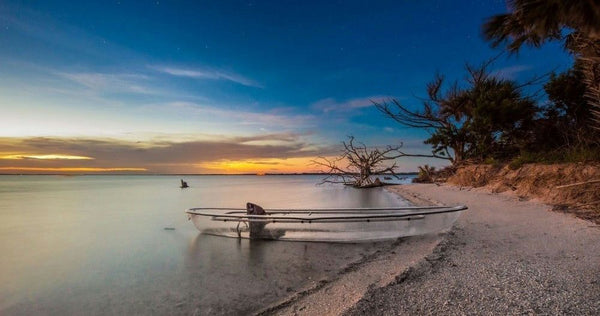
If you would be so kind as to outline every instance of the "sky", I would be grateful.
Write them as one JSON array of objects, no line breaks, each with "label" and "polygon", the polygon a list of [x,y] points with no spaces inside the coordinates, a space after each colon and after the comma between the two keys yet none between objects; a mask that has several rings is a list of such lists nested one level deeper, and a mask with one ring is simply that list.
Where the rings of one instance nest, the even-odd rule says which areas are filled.
[{"label": "sky", "polygon": [[[0,2],[0,173],[286,173],[319,171],[310,161],[319,156],[334,157],[340,153],[340,144],[351,134],[369,146],[400,145],[408,153],[427,153],[427,131],[404,128],[378,111],[371,102],[394,98],[415,110],[420,106],[426,84],[437,72],[445,75],[449,81],[464,79],[464,63],[478,64],[503,52],[482,39],[481,26],[487,17],[507,11],[505,1],[175,1],[4,1]],[[502,54],[493,65],[493,72],[504,78],[518,80],[569,68],[573,59],[555,42],[538,49],[524,49],[517,55]],[[400,171],[413,171],[424,163],[439,165],[444,161],[405,158],[398,161]]]}]

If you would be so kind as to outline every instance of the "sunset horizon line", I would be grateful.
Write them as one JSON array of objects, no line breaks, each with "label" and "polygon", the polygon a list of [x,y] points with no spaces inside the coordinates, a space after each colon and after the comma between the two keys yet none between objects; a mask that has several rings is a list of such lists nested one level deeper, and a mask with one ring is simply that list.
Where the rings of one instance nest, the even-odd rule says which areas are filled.
[{"label": "sunset horizon line", "polygon": [[[86,176],[90,175],[109,176],[121,175],[126,176],[132,175],[147,176],[230,176],[249,175],[254,176],[277,175],[327,175],[327,172],[301,172],[279,173],[145,173],[142,172],[138,173],[0,173],[0,176],[27,176],[42,175],[65,176]],[[405,171],[401,172],[397,172],[396,175],[413,175],[419,173],[416,171]],[[384,173],[383,175],[391,175],[391,173]]]}]

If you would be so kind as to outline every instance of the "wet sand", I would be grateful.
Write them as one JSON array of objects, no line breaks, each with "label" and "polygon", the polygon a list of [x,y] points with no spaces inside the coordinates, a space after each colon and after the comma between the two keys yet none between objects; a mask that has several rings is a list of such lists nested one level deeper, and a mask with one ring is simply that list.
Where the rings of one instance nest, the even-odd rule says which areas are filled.
[{"label": "wet sand", "polygon": [[405,186],[397,186],[389,188],[416,203],[466,204],[470,209],[461,215],[452,231],[441,238],[429,237],[415,237],[400,242],[388,253],[382,253],[358,265],[348,273],[307,293],[302,293],[268,312],[291,315],[393,315],[438,314],[568,314],[591,315],[600,313],[600,226],[565,214],[549,211],[549,206],[533,201],[522,201],[516,196],[489,193],[483,190],[462,190],[456,187],[420,184]]},{"label": "wet sand", "polygon": [[338,315],[358,302],[370,289],[383,287],[395,283],[398,276],[410,267],[417,264],[427,254],[431,253],[441,240],[440,236],[425,236],[427,237],[406,238],[393,244],[389,248],[380,250],[340,272],[337,277],[322,282],[285,300],[271,306],[261,311],[258,315]]}]

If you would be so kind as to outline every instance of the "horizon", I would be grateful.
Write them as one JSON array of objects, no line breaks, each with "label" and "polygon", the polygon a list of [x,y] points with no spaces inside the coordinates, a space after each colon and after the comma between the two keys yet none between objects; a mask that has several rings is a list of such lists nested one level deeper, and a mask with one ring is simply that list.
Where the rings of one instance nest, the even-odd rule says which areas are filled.
[{"label": "horizon", "polygon": [[[0,173],[0,176],[77,176],[97,176],[95,175],[104,176],[146,176],[277,176],[310,175],[326,175],[329,173],[323,172],[307,172],[285,173],[186,173],[152,173],[140,172],[138,173]],[[398,176],[411,175],[417,175],[418,171],[399,172],[395,174]],[[377,175],[394,175],[390,173],[383,173]]]},{"label": "horizon", "polygon": [[[382,114],[371,104],[395,98],[412,108],[420,108],[426,85],[438,71],[452,81],[464,78],[464,63],[477,64],[502,53],[481,38],[481,26],[486,19],[507,9],[504,1],[481,2],[475,1],[402,3],[389,1],[366,4],[359,1],[324,3],[311,1],[286,3],[274,2],[163,3],[81,2],[25,3],[18,1],[6,1],[0,4],[0,67],[0,107],[3,113],[0,123],[0,174],[46,173],[69,174],[205,174],[314,173],[320,170],[310,162],[320,156],[333,157],[340,153],[342,143],[349,134],[372,147],[404,143],[403,150],[410,153],[428,153],[431,147],[423,144],[428,135],[424,130],[404,128]],[[572,59],[558,43],[548,43],[541,49],[523,48],[518,55],[502,54],[494,64],[493,73],[498,77],[523,81],[534,76],[567,69],[572,65]],[[446,162],[434,159],[407,158],[398,160],[400,172],[414,171],[422,164],[441,166]]]}]

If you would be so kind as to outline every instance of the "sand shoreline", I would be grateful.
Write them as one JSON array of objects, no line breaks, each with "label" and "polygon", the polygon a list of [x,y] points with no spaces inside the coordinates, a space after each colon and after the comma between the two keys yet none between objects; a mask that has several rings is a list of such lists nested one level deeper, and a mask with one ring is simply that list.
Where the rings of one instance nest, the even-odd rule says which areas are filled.
[{"label": "sand shoreline", "polygon": [[465,190],[447,185],[420,184],[389,187],[390,191],[400,194],[414,204],[466,204],[471,208],[459,218],[453,230],[445,235],[408,238],[389,251],[360,264],[353,270],[328,283],[277,308],[268,310],[272,314],[288,315],[387,314],[512,314],[519,313],[542,314],[597,314],[600,310],[600,232],[598,225],[565,214],[548,211],[551,207],[535,201],[522,201],[516,196],[504,194],[493,194],[481,189]]},{"label": "sand shoreline", "polygon": [[[390,245],[387,249],[383,249],[341,270],[337,277],[330,280],[323,280],[308,287],[299,292],[256,313],[255,315],[335,315],[342,314],[360,301],[369,291],[396,283],[409,271],[433,253],[437,252],[437,248],[443,243],[445,234],[434,234],[426,236],[420,236],[403,238]],[[399,192],[393,188],[402,188],[401,184],[385,188],[390,191],[401,196],[414,205],[421,206],[441,204],[436,201],[424,199],[406,192]]]},{"label": "sand shoreline", "polygon": [[398,277],[412,266],[416,265],[423,257],[432,252],[442,240],[439,236],[432,236],[402,239],[392,244],[388,248],[380,250],[362,260],[342,269],[336,278],[328,280],[322,280],[282,301],[274,304],[256,313],[256,315],[339,315],[354,305],[372,289],[386,286],[395,283]]}]

